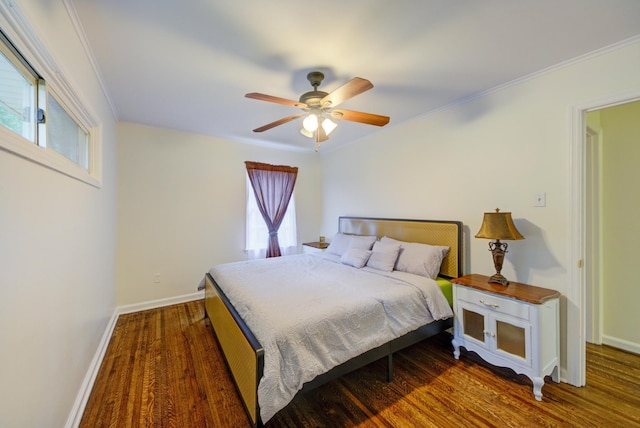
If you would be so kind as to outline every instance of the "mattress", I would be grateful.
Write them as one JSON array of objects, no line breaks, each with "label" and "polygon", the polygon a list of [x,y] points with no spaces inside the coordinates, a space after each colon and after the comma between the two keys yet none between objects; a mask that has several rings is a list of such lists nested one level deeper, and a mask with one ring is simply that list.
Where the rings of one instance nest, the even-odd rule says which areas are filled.
[{"label": "mattress", "polygon": [[262,421],[266,422],[278,411],[288,404],[305,383],[348,360],[435,320],[448,318],[453,315],[442,287],[447,288],[447,283],[403,272],[384,272],[369,268],[358,269],[341,263],[339,257],[317,253],[229,263],[211,268],[210,273],[261,344],[265,353],[264,375],[258,386],[258,397]]}]

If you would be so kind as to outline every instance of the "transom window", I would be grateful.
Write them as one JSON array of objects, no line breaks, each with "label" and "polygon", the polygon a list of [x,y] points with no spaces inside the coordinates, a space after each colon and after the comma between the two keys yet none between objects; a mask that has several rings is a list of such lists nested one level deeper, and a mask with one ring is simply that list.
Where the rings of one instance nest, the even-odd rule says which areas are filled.
[{"label": "transom window", "polygon": [[[36,70],[9,39],[4,32],[0,30],[0,147],[93,185],[99,185],[97,166],[97,155],[95,130],[96,126],[86,119],[92,117],[84,109],[61,76],[54,78],[63,82],[55,91]],[[55,68],[52,64],[43,64],[44,69]]]},{"label": "transom window", "polygon": [[35,122],[37,77],[20,61],[11,45],[7,45],[7,40],[3,37],[0,46],[0,124],[28,140],[36,143],[36,127]]},{"label": "transom window", "polygon": [[54,97],[50,94],[48,98],[47,133],[48,146],[69,159],[86,169],[89,167],[89,135],[71,116]]}]

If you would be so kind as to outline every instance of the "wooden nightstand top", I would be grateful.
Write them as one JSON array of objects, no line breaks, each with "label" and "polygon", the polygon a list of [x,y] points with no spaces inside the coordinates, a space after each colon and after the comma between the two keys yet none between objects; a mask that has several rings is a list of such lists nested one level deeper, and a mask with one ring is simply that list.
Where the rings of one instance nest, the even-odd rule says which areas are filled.
[{"label": "wooden nightstand top", "polygon": [[308,243],[303,243],[303,245],[319,249],[324,249],[328,248],[329,244],[330,243],[322,242],[306,242]]},{"label": "wooden nightstand top", "polygon": [[453,283],[502,296],[524,301],[535,304],[541,304],[550,299],[556,298],[560,296],[559,292],[555,290],[524,284],[511,281],[507,286],[488,282],[489,277],[477,274],[471,274],[450,280]]}]

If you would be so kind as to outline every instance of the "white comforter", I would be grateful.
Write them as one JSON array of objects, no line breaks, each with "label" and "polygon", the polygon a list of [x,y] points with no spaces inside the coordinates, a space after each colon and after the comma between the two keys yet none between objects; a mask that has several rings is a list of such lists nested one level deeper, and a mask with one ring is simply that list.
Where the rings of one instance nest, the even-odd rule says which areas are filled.
[{"label": "white comforter", "polygon": [[302,254],[289,256],[223,264],[210,269],[211,274],[264,348],[265,354],[264,373],[257,390],[262,421],[266,422],[277,412],[288,404],[305,383],[350,359],[432,321],[453,316],[452,312],[437,283],[431,279],[401,272],[383,272],[369,268],[357,269],[340,263],[339,257],[325,254]]}]

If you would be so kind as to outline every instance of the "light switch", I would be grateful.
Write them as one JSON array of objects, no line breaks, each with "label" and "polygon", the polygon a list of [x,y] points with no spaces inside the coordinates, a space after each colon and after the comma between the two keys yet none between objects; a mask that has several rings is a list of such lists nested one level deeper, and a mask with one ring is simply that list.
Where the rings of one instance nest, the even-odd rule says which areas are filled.
[{"label": "light switch", "polygon": [[534,206],[537,207],[545,207],[546,205],[546,193],[542,192],[544,193],[538,193],[535,195]]}]

